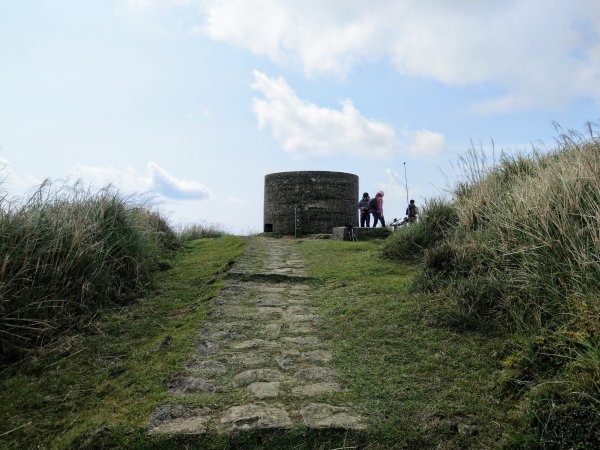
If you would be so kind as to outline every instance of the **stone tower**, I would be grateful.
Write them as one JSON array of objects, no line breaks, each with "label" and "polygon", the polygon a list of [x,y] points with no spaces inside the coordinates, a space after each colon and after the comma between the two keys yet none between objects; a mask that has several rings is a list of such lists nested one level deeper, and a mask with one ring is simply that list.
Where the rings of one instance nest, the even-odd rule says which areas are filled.
[{"label": "stone tower", "polygon": [[358,226],[358,212],[357,208],[359,181],[358,176],[348,173],[324,171],[276,172],[265,176],[264,201],[264,231],[286,234],[302,234],[331,233],[333,227],[345,226],[349,222],[354,226]]}]

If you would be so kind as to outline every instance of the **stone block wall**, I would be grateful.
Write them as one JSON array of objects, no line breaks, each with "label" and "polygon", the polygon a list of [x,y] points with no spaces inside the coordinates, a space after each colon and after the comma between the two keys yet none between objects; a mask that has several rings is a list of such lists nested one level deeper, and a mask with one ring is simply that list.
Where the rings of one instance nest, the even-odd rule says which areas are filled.
[{"label": "stone block wall", "polygon": [[300,172],[283,172],[270,174],[265,177],[264,202],[264,231],[286,234],[294,234],[296,228],[298,234],[331,233],[334,227],[344,226],[349,222],[354,226],[358,226],[358,176],[348,173],[324,171],[302,171]]}]

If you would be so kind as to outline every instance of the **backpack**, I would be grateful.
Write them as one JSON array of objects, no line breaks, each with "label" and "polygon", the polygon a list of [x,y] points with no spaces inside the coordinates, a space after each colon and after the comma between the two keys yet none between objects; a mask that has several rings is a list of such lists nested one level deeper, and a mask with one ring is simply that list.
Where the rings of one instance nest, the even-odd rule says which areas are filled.
[{"label": "backpack", "polygon": [[375,211],[378,209],[377,206],[377,198],[375,197],[373,198],[371,198],[369,202],[369,209],[373,211]]},{"label": "backpack", "polygon": [[408,217],[416,217],[417,213],[417,209],[415,205],[414,204],[410,204],[408,207]]}]

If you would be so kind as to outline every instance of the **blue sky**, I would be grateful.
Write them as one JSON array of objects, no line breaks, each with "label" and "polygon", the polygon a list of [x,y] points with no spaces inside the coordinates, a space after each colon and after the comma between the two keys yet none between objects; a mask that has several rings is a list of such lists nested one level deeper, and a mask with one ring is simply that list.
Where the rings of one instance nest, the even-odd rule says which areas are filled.
[{"label": "blue sky", "polygon": [[552,122],[583,132],[586,121],[600,121],[600,3],[596,0],[395,0],[303,0],[97,0],[0,0],[0,170],[4,181],[0,189],[19,196],[46,178],[78,180],[100,186],[110,182],[126,193],[145,192],[175,222],[217,222],[238,233],[261,231],[264,174],[292,170],[337,170],[359,175],[361,192],[385,190],[385,217],[401,216],[406,204],[403,164],[408,168],[409,195],[420,203],[447,187],[442,173],[452,174],[451,163],[473,143],[511,151],[526,150],[543,143],[551,148],[556,134]]}]

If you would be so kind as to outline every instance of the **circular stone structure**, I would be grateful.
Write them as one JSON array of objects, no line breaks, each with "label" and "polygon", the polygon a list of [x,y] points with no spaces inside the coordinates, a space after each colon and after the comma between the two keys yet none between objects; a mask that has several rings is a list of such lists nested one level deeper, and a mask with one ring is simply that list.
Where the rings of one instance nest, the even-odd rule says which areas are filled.
[{"label": "circular stone structure", "polygon": [[325,171],[299,171],[274,173],[265,176],[264,201],[264,231],[286,234],[308,234],[331,233],[334,227],[346,226],[349,222],[354,226],[358,226],[358,212],[357,208],[359,181],[358,176],[349,173]]}]

